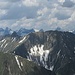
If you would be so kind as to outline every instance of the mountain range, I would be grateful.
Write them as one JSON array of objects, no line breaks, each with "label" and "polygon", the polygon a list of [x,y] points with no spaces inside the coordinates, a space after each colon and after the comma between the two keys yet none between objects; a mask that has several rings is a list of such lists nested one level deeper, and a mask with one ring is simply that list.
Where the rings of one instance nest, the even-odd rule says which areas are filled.
[{"label": "mountain range", "polygon": [[65,32],[63,31],[68,32],[75,34],[75,30],[66,30],[66,31],[59,27],[58,27],[54,30],[59,31]]},{"label": "mountain range", "polygon": [[26,60],[27,58],[27,61],[31,62],[31,61],[47,69],[47,70],[51,70],[50,73],[52,70],[53,74],[55,71],[56,75],[74,75],[75,73],[75,34],[69,32],[65,32],[59,31],[55,30],[57,31],[53,31],[39,32],[34,32],[27,35],[20,37],[22,36],[17,35],[17,33],[15,32],[9,36],[0,37],[0,52],[4,53],[5,54],[11,54],[22,58]]},{"label": "mountain range", "polygon": [[[21,28],[18,30],[13,30],[7,27],[5,29],[1,28],[0,29],[0,36],[3,36],[10,35],[14,32],[18,33],[17,34],[17,35],[22,36],[24,36],[30,33],[37,32],[44,32],[44,30],[43,29],[37,30],[39,29],[31,29]],[[67,31],[66,29],[66,31],[59,27],[58,27],[54,30],[59,31],[66,32],[70,32],[74,34],[75,34],[75,30]]]},{"label": "mountain range", "polygon": [[1,28],[0,29],[0,36],[3,36],[10,35],[14,32],[15,32],[20,36],[24,36],[30,33],[35,32],[43,31],[43,29],[38,30],[36,29],[30,29],[20,28],[19,30],[15,30],[15,31],[7,27],[5,29]]},{"label": "mountain range", "polygon": [[12,30],[7,27],[5,29],[1,28],[0,29],[0,36],[4,36],[10,34],[14,33],[13,32]]}]

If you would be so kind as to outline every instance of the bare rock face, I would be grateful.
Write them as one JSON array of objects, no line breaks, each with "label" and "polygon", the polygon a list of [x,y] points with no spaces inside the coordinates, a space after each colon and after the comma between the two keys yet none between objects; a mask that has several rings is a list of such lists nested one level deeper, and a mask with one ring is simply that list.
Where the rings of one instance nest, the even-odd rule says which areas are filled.
[{"label": "bare rock face", "polygon": [[56,75],[51,72],[52,71],[47,70],[43,67],[41,67],[30,61],[26,60],[26,59],[19,56],[5,53],[0,52],[0,62],[1,60],[0,65],[0,75]]}]

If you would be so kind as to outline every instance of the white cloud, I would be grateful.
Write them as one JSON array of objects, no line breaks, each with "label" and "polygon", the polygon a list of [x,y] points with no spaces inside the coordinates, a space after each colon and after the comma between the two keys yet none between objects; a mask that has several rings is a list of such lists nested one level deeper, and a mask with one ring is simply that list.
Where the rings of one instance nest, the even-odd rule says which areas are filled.
[{"label": "white cloud", "polygon": [[8,12],[5,10],[1,10],[0,8],[0,14],[1,16],[6,14]]},{"label": "white cloud", "polygon": [[22,3],[26,6],[30,6],[28,7],[34,6],[38,6],[39,4],[38,5],[37,0],[23,0]]},{"label": "white cloud", "polygon": [[9,5],[11,5],[7,2],[0,2],[0,9],[4,9],[9,8]]},{"label": "white cloud", "polygon": [[[75,29],[74,26],[75,28],[74,22],[75,24],[75,10],[74,12],[75,8],[74,3],[75,0],[9,0],[11,1],[7,0],[0,0],[0,27],[7,27],[7,26],[14,29],[17,29],[21,27],[30,28],[35,28],[48,30],[50,29],[54,29],[58,27],[62,27],[64,29]],[[68,1],[69,3],[69,4],[67,3]],[[71,6],[70,4],[71,1]],[[74,27],[71,27],[72,26]]]},{"label": "white cloud", "polygon": [[46,6],[45,8],[38,10],[37,14],[39,15],[43,15],[48,12],[48,8]]},{"label": "white cloud", "polygon": [[58,2],[62,2],[62,3],[66,1],[64,0],[58,0]]}]

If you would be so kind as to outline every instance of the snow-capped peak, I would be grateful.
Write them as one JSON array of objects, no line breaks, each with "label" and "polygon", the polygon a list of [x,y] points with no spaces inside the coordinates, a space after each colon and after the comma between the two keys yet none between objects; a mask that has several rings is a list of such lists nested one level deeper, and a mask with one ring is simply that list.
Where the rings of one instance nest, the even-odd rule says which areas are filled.
[{"label": "snow-capped peak", "polygon": [[39,30],[38,29],[34,29],[35,32],[39,32]]}]

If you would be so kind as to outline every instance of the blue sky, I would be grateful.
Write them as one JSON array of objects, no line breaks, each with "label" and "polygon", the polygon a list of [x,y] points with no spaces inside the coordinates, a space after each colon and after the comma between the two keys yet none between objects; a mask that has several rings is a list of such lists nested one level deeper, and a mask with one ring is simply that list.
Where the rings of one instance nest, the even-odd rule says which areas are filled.
[{"label": "blue sky", "polygon": [[0,29],[1,27],[3,28],[7,27],[11,28],[15,30],[16,29],[22,28],[23,27],[29,29],[33,28],[36,29],[42,29],[47,30],[54,29],[58,27],[59,27],[65,30],[74,30],[75,28],[75,0],[0,0]]}]

